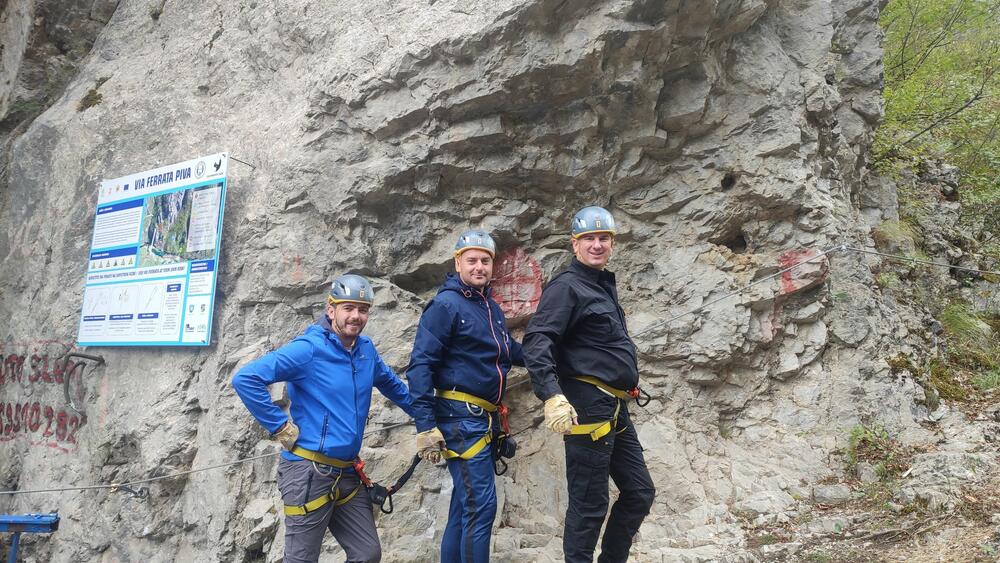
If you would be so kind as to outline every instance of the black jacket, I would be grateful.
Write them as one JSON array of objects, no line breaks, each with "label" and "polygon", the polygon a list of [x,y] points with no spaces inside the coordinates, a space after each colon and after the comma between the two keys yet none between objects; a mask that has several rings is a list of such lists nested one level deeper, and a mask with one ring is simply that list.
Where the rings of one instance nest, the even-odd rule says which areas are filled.
[{"label": "black jacket", "polygon": [[586,266],[574,258],[570,266],[552,279],[543,292],[537,310],[527,328],[522,345],[526,366],[531,377],[535,393],[543,401],[561,392],[557,377],[586,375],[598,378],[614,388],[626,391],[638,386],[637,350],[628,333],[624,313],[619,304],[614,274]]}]

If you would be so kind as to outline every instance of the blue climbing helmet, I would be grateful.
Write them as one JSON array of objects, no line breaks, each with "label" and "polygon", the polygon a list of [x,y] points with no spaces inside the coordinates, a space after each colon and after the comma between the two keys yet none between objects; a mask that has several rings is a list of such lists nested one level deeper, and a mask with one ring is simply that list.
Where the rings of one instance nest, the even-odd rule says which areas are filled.
[{"label": "blue climbing helmet", "polygon": [[571,235],[574,239],[589,233],[609,233],[612,235],[616,235],[616,227],[614,219],[610,213],[604,208],[596,206],[588,206],[578,211],[574,217],[572,223]]},{"label": "blue climbing helmet", "polygon": [[359,275],[351,274],[344,274],[334,280],[329,294],[327,298],[328,303],[334,304],[349,302],[372,305],[374,296],[374,291],[367,279]]},{"label": "blue climbing helmet", "polygon": [[456,243],[454,253],[456,257],[461,255],[465,250],[474,249],[482,250],[490,254],[491,257],[495,258],[496,250],[496,246],[492,237],[483,230],[473,229],[465,232],[461,235]]}]

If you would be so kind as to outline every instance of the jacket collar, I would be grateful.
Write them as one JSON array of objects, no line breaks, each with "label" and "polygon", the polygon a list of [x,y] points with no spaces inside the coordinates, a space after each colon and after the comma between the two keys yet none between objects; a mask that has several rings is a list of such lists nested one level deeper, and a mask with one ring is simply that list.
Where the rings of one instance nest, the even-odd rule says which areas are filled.
[{"label": "jacket collar", "polygon": [[583,276],[596,283],[607,281],[614,283],[615,279],[614,273],[607,270],[600,270],[586,265],[581,262],[574,256],[568,270]]},{"label": "jacket collar", "polygon": [[346,348],[340,338],[333,329],[329,319],[324,310],[318,317],[315,324],[322,329],[324,337],[346,352],[351,354],[355,350],[357,350],[365,337],[363,334],[359,335],[351,349]]},{"label": "jacket collar", "polygon": [[482,292],[469,286],[462,282],[460,276],[455,272],[449,272],[439,292],[450,291],[455,291],[470,299],[475,298],[481,295],[486,298],[492,297],[492,288],[489,284]]}]

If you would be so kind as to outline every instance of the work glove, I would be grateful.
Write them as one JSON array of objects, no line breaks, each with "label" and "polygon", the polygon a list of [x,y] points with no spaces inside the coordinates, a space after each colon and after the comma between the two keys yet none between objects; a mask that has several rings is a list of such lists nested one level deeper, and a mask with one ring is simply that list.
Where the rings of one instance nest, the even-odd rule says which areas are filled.
[{"label": "work glove", "polygon": [[441,453],[445,448],[445,440],[440,430],[436,427],[426,431],[416,434],[416,443],[417,455],[426,461],[436,464],[441,461]]},{"label": "work glove", "polygon": [[291,451],[300,434],[299,429],[291,420],[288,420],[278,431],[274,433],[273,438],[280,442],[286,450]]},{"label": "work glove", "polygon": [[562,394],[557,394],[546,400],[544,404],[544,425],[554,432],[561,434],[566,434],[577,421],[577,414],[574,408]]}]

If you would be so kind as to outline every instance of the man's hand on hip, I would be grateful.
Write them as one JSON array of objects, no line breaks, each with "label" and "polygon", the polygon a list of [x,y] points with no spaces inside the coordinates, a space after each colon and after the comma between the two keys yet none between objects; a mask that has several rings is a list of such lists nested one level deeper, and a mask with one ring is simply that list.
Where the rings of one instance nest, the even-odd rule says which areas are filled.
[{"label": "man's hand on hip", "polygon": [[289,419],[278,431],[274,433],[273,438],[279,441],[286,450],[291,451],[299,436],[299,428]]},{"label": "man's hand on hip", "polygon": [[574,408],[562,394],[557,394],[546,400],[544,404],[544,425],[554,432],[561,434],[566,434],[577,421],[577,414]]},{"label": "man's hand on hip", "polygon": [[417,453],[422,459],[431,463],[438,463],[441,459],[441,453],[445,448],[445,440],[440,430],[436,427],[426,431],[416,434],[416,445]]}]

